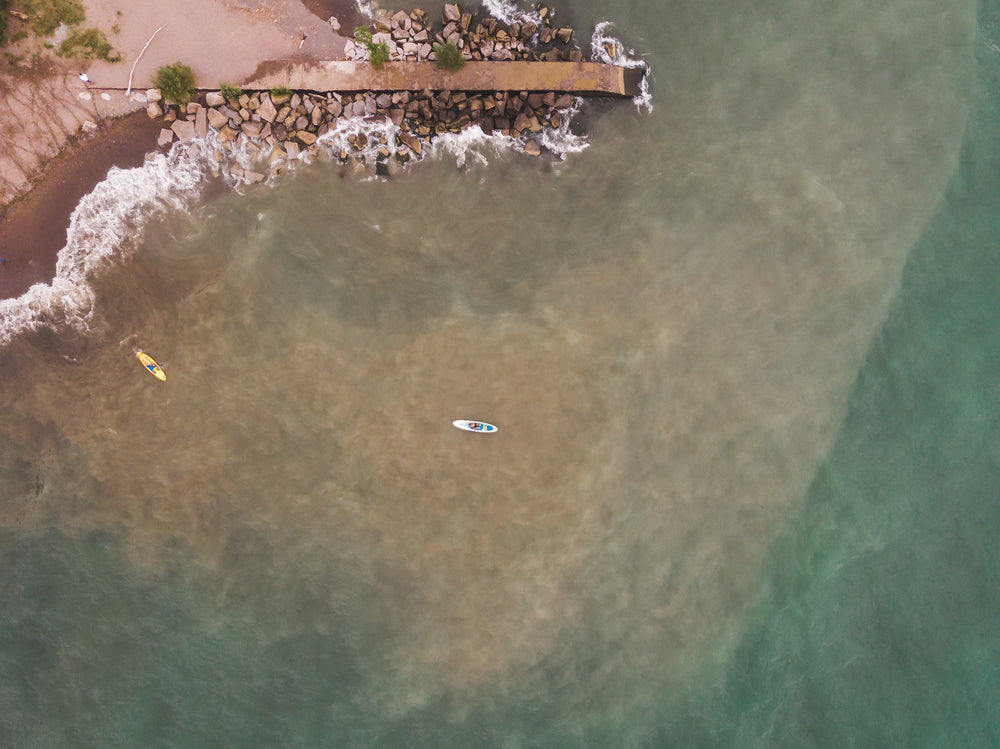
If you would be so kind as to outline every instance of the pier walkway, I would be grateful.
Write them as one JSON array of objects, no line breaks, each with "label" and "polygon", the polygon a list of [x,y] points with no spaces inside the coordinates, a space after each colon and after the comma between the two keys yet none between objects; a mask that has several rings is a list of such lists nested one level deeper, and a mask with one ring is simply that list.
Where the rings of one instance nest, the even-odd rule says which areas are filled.
[{"label": "pier walkway", "polygon": [[548,91],[587,95],[632,97],[636,96],[643,71],[594,62],[469,61],[459,71],[444,71],[433,62],[390,61],[377,71],[367,61],[332,61],[305,63],[276,61],[263,63],[251,79],[240,85],[246,91],[256,91],[284,87],[292,90],[321,92],[400,91]]}]

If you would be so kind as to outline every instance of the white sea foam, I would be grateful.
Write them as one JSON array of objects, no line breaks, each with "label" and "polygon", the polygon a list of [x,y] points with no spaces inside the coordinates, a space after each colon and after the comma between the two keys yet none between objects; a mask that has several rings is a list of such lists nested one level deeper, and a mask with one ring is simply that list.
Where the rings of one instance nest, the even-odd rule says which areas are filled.
[{"label": "white sea foam", "polygon": [[523,10],[512,0],[482,0],[482,5],[488,12],[491,17],[495,18],[508,26],[516,22],[523,23],[527,21],[531,21],[540,25],[543,21],[536,11],[530,10]]},{"label": "white sea foam", "polygon": [[[214,131],[205,139],[176,143],[168,154],[150,153],[142,167],[131,169],[111,168],[107,177],[83,198],[71,216],[66,246],[58,252],[55,278],[49,284],[36,284],[18,298],[0,300],[0,346],[9,342],[15,335],[46,325],[86,330],[94,309],[94,295],[88,279],[103,267],[126,259],[139,244],[143,228],[150,219],[170,209],[181,210],[197,200],[208,177],[217,175],[238,191],[249,184],[252,172],[269,176],[268,184],[275,184],[280,177],[267,166],[267,152],[249,148],[247,142],[241,138],[231,152],[222,148]],[[356,160],[373,167],[384,144],[392,154],[402,146],[398,128],[387,118],[357,117],[338,121],[336,127],[320,137],[316,144],[338,157],[343,150]],[[487,166],[490,157],[523,150],[527,134],[519,140],[499,134],[487,135],[476,125],[457,133],[442,134],[423,146],[423,155],[414,159],[454,157],[460,169],[470,162]],[[565,112],[560,129],[547,128],[533,137],[546,149],[561,157],[582,151],[590,145],[586,138],[569,132],[570,121],[582,102],[578,99],[575,107]],[[367,144],[360,150],[347,139],[367,136]],[[310,161],[310,151],[303,151],[297,159]]]},{"label": "white sea foam", "polygon": [[377,0],[356,0],[355,4],[357,9],[362,16],[374,20],[379,5]]},{"label": "white sea foam", "polygon": [[58,252],[55,278],[48,284],[36,284],[18,298],[0,300],[0,344],[8,343],[15,335],[44,325],[65,326],[85,330],[93,313],[94,295],[88,279],[102,267],[128,256],[136,247],[143,227],[149,219],[169,209],[183,208],[200,194],[206,173],[206,162],[198,145],[177,143],[168,154],[150,154],[142,167],[131,169],[111,168],[107,177],[82,199],[71,216],[66,246]]},{"label": "white sea foam", "polygon": [[[636,56],[636,52],[628,48],[618,39],[610,35],[610,31],[615,25],[609,21],[605,21],[597,24],[591,38],[592,54],[593,61],[606,63],[629,68],[643,68],[645,73],[640,84],[640,93],[632,100],[637,107],[648,112],[652,111],[652,98],[649,85],[652,77],[652,71],[644,60]],[[608,51],[608,47],[613,47],[615,53],[613,57]]]}]

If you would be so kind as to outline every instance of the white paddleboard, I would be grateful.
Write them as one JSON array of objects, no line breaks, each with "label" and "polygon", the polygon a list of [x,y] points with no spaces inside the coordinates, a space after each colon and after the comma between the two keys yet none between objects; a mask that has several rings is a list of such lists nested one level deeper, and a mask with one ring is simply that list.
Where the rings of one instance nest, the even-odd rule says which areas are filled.
[{"label": "white paddleboard", "polygon": [[460,429],[473,432],[484,433],[490,433],[497,432],[498,428],[491,424],[482,421],[462,420],[456,420],[452,422],[454,426]]}]

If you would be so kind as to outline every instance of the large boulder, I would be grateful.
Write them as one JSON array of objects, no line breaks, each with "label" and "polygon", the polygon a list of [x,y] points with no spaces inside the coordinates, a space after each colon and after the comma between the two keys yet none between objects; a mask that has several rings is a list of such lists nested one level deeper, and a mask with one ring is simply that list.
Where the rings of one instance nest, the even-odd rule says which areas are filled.
[{"label": "large boulder", "polygon": [[442,21],[446,24],[450,22],[459,22],[461,19],[461,12],[456,4],[445,4],[443,10]]},{"label": "large boulder", "polygon": [[276,108],[269,95],[265,93],[261,95],[260,105],[257,109],[257,114],[264,120],[270,123],[274,122],[278,113]]},{"label": "large boulder", "polygon": [[203,138],[207,137],[208,130],[207,113],[206,108],[202,107],[196,112],[195,125],[196,132],[199,137]]},{"label": "large boulder", "polygon": [[216,109],[207,109],[207,119],[209,124],[215,129],[220,129],[228,122],[229,118],[226,114]]},{"label": "large boulder", "polygon": [[412,134],[405,131],[400,131],[397,136],[399,140],[414,152],[415,154],[420,155],[422,148],[422,144],[420,140]]},{"label": "large boulder", "polygon": [[196,136],[195,123],[185,120],[178,119],[173,122],[170,129],[176,134],[179,140],[193,140]]},{"label": "large boulder", "polygon": [[210,107],[220,106],[226,103],[225,97],[220,92],[206,92],[206,104]]}]

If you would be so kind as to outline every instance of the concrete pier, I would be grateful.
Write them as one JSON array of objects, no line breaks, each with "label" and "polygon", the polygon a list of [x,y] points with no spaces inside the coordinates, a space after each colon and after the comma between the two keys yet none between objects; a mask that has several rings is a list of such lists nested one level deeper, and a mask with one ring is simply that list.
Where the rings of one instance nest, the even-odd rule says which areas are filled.
[{"label": "concrete pier", "polygon": [[307,63],[273,61],[263,63],[249,80],[241,84],[242,89],[252,91],[284,87],[292,90],[322,92],[451,90],[456,91],[549,91],[588,95],[631,97],[636,95],[643,71],[594,62],[469,61],[459,71],[444,71],[433,62],[395,61],[385,63],[380,70],[374,70],[367,61],[331,61]]}]

